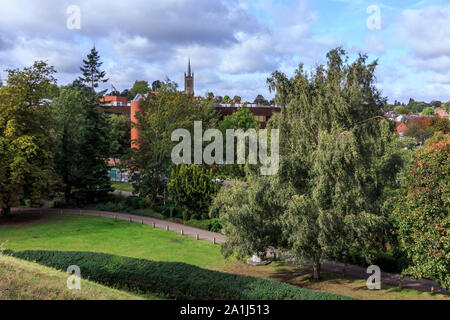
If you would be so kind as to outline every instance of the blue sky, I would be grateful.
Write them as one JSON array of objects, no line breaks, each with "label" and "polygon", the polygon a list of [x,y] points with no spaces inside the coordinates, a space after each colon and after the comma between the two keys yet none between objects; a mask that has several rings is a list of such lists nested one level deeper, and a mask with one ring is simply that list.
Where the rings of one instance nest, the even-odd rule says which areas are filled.
[{"label": "blue sky", "polygon": [[[342,45],[352,58],[360,52],[367,53],[371,59],[378,59],[380,64],[377,72],[378,86],[389,99],[407,102],[411,96],[417,100],[430,101],[434,99],[448,101],[450,97],[450,1],[438,0],[387,1],[359,0],[227,0],[169,0],[159,1],[139,0],[119,1],[97,0],[0,0],[0,69],[28,66],[38,59],[46,60],[58,70],[59,84],[66,84],[78,77],[81,61],[95,43],[102,57],[109,78],[108,89],[113,85],[119,90],[130,88],[137,79],[151,82],[168,77],[183,86],[183,76],[190,56],[196,80],[195,89],[198,96],[210,91],[218,95],[239,95],[250,102],[260,93],[268,98],[272,97],[266,86],[266,79],[272,71],[280,70],[291,76],[301,61],[309,68],[324,62],[326,51]],[[66,26],[69,15],[66,10],[71,4],[80,7],[81,29],[70,30]],[[367,21],[374,13],[366,11],[374,6],[380,11],[380,29],[368,28]],[[0,74],[5,79],[3,70]]]}]

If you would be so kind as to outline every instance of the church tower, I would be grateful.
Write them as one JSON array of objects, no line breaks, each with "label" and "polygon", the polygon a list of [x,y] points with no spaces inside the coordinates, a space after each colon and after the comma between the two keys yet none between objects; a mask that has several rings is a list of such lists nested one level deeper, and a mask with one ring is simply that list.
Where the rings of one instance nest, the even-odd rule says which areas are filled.
[{"label": "church tower", "polygon": [[191,68],[190,59],[189,57],[188,67],[188,71],[187,75],[185,72],[185,93],[188,93],[194,95],[194,75],[191,71]]}]

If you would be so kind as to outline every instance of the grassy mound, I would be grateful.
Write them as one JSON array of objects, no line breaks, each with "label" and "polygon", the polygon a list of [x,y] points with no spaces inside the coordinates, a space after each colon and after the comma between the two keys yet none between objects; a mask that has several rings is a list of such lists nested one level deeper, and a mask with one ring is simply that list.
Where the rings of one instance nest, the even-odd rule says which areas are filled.
[{"label": "grassy mound", "polygon": [[71,290],[67,289],[67,282],[68,274],[64,272],[59,271],[34,263],[3,255],[0,254],[0,300],[131,300],[142,299],[142,297],[110,288],[85,280],[81,280],[81,290]]},{"label": "grassy mound", "polygon": [[352,299],[345,296],[305,289],[275,281],[247,276],[230,274],[204,269],[184,263],[172,262],[157,262],[140,259],[124,257],[100,253],[82,252],[34,251],[13,252],[7,251],[4,253],[20,258],[62,270],[71,265],[78,265],[81,270],[82,276],[94,281],[113,287],[130,289],[176,299],[201,300],[223,299],[240,300],[332,300]]}]

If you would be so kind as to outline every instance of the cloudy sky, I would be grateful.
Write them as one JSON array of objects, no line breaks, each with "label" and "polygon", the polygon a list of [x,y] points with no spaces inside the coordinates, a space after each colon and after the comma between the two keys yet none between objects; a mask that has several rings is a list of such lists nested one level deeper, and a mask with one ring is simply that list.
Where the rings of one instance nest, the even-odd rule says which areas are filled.
[{"label": "cloudy sky", "polygon": [[[203,95],[210,90],[217,95],[239,95],[252,102],[259,93],[270,99],[265,80],[273,70],[280,70],[291,76],[299,63],[303,62],[309,68],[324,62],[326,51],[342,45],[352,57],[359,52],[367,53],[371,59],[379,59],[378,84],[390,101],[397,100],[407,102],[411,96],[417,100],[450,100],[450,0],[382,0],[180,0],[132,0],[122,1],[100,0],[0,0],[0,74],[3,79],[7,76],[3,69],[30,66],[34,60],[46,60],[58,70],[59,85],[71,82],[80,75],[79,68],[82,60],[94,44],[100,52],[109,79],[108,90],[112,83],[119,91],[131,87],[135,80],[146,80],[150,82],[168,77],[183,86],[183,77],[190,56],[195,77],[196,95]],[[80,10],[80,29],[68,29],[67,21],[74,22],[69,6],[77,6]],[[378,7],[381,20],[376,20]]]}]

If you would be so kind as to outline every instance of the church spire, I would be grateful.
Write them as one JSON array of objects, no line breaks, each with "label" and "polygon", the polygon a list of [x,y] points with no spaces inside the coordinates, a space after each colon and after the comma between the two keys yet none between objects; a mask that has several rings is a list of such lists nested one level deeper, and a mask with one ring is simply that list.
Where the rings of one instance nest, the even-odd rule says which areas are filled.
[{"label": "church spire", "polygon": [[185,93],[195,94],[194,93],[194,75],[192,72],[191,67],[190,58],[189,56],[188,63],[188,70],[187,75],[185,72]]},{"label": "church spire", "polygon": [[189,56],[188,65],[188,76],[192,76],[191,71],[191,67],[190,58]]}]

